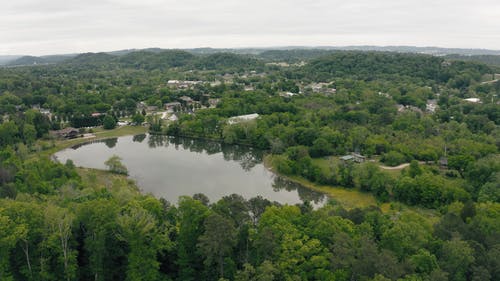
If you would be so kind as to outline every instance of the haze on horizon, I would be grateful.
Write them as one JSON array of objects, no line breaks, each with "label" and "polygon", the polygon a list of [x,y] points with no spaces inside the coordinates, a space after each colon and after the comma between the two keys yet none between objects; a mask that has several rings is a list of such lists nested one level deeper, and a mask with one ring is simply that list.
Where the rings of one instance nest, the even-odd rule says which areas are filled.
[{"label": "haze on horizon", "polygon": [[346,1],[332,0],[290,0],[286,1],[266,0],[243,1],[239,0],[186,0],[182,1],[166,0],[50,0],[46,1],[32,0],[15,0],[0,4],[0,55],[39,55],[107,51],[123,49],[156,47],[165,48],[192,48],[205,47],[224,48],[290,46],[403,45],[410,46],[432,46],[458,48],[500,49],[500,0],[478,0],[473,2],[465,0],[442,0],[438,1],[424,0],[381,0],[377,1],[359,0]]}]

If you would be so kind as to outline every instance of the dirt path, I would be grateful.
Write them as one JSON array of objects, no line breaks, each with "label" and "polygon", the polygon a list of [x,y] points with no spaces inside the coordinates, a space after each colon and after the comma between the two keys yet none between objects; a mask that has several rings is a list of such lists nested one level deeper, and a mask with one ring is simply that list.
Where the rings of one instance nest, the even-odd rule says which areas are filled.
[{"label": "dirt path", "polygon": [[[405,164],[401,164],[397,166],[392,167],[390,166],[379,165],[379,166],[381,169],[390,170],[400,170],[405,168],[409,166],[411,164],[409,163],[403,163]],[[425,162],[423,161],[419,161],[419,164],[425,164]]]},{"label": "dirt path", "polygon": [[485,81],[480,84],[491,84],[496,82],[500,80],[498,79],[494,79],[496,80]]}]

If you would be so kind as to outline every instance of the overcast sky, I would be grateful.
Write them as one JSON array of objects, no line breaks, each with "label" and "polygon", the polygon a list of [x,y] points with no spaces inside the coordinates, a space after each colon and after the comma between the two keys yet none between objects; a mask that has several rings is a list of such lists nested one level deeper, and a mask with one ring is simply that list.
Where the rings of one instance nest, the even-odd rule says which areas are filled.
[{"label": "overcast sky", "polygon": [[156,47],[166,48],[304,46],[389,45],[433,46],[446,47],[500,49],[500,0],[342,0],[196,0],[1,0],[0,5],[0,55],[15,54],[43,55],[48,54],[108,51],[122,49]]}]

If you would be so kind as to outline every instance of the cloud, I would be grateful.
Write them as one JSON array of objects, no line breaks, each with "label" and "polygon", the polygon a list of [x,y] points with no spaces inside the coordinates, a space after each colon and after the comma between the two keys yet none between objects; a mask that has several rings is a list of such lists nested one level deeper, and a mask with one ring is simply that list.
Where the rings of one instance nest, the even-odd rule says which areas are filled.
[{"label": "cloud", "polygon": [[1,5],[0,14],[0,54],[45,54],[110,50],[126,48],[158,47],[175,48],[208,46],[219,47],[237,47],[291,45],[347,45],[362,44],[385,45],[430,45],[448,47],[468,47],[500,49],[500,3],[491,0],[463,1],[398,0],[359,1],[318,0],[314,1],[298,0],[279,1],[275,0],[256,0],[252,1],[230,0],[186,0],[182,1],[164,0],[53,0],[49,1],[27,0],[17,0]]}]

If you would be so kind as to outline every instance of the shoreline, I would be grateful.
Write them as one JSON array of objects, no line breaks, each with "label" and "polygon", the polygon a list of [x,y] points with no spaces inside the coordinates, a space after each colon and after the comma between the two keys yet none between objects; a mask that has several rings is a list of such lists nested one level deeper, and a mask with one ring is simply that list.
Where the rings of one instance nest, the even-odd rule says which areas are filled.
[{"label": "shoreline", "polygon": [[84,138],[82,137],[73,139],[63,140],[49,140],[43,142],[53,142],[54,146],[46,150],[34,153],[36,155],[41,157],[46,156],[52,158],[54,154],[62,150],[69,148],[73,146],[80,145],[89,142],[108,139],[118,137],[134,135],[146,133],[148,132],[147,128],[140,126],[124,126],[109,130],[101,131],[94,133],[95,137],[91,138]]},{"label": "shoreline", "polygon": [[284,178],[300,185],[312,191],[323,194],[343,207],[347,209],[368,207],[369,206],[377,206],[384,210],[389,207],[390,203],[379,203],[372,194],[359,191],[355,189],[347,189],[343,187],[337,187],[333,186],[321,185],[311,182],[298,176],[289,176],[279,173],[272,165],[272,154],[266,154],[263,159],[263,163],[267,170],[268,170],[276,175]]},{"label": "shoreline", "polygon": [[[281,177],[298,184],[309,190],[320,193],[326,196],[329,200],[333,200],[345,208],[349,209],[356,208],[360,208],[370,206],[377,206],[382,207],[388,203],[382,204],[378,203],[373,195],[367,193],[363,193],[357,190],[350,190],[342,187],[324,186],[313,183],[297,176],[290,176],[279,173],[272,165],[272,155],[267,153],[263,156],[262,163],[267,170],[277,176]],[[147,128],[131,126],[125,126],[110,130],[97,133],[95,138],[80,138],[69,140],[56,141],[55,146],[47,150],[41,152],[40,155],[46,154],[52,160],[58,161],[54,156],[57,152],[79,145],[96,141],[100,141],[111,138],[134,135],[148,132]],[[221,141],[207,138],[202,138],[184,137],[187,138],[209,141],[213,141],[222,143]],[[94,170],[107,173],[110,171],[91,168]],[[92,169],[84,167],[77,167],[83,169]],[[231,144],[237,145],[248,146],[241,144]],[[141,188],[136,185],[139,190]],[[128,175],[126,178],[130,179]]]}]

